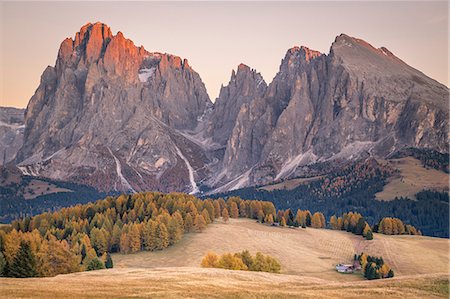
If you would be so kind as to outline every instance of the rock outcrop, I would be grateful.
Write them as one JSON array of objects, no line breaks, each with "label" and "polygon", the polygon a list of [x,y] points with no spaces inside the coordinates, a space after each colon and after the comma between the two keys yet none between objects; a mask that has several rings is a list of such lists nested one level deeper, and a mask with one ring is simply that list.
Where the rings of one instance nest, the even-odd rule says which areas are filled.
[{"label": "rock outcrop", "polygon": [[405,146],[434,149],[441,152],[448,152],[448,88],[409,66],[395,56],[385,48],[376,49],[364,41],[344,35],[339,35],[331,47],[329,56],[303,47],[295,47],[289,50],[282,62],[278,73],[267,89],[264,95],[242,104],[226,148],[221,169],[221,182],[227,189],[270,182],[274,180],[297,175],[296,171],[299,166],[334,158],[353,159],[363,154],[383,157]]},{"label": "rock outcrop", "polygon": [[385,48],[375,48],[364,41],[341,34],[333,43],[328,55],[300,46],[288,50],[274,79],[268,86],[258,72],[241,63],[233,73],[227,86],[222,86],[219,96],[213,105],[199,76],[185,60],[173,55],[147,52],[143,47],[137,47],[120,32],[114,35],[106,25],[97,23],[84,25],[73,39],[65,39],[61,45],[55,67],[45,69],[38,88],[26,109],[24,142],[15,160],[22,171],[27,174],[80,182],[104,190],[134,191],[149,190],[198,192],[201,185],[216,191],[224,191],[299,175],[303,165],[334,159],[353,159],[366,155],[384,157],[403,147],[431,148],[441,152],[448,152],[448,88],[406,64]]},{"label": "rock outcrop", "polygon": [[191,191],[197,187],[188,175],[192,167],[201,167],[206,161],[203,152],[176,132],[178,128],[195,128],[197,121],[212,104],[209,99],[204,85],[199,76],[189,65],[187,61],[173,55],[147,52],[143,47],[137,47],[120,32],[115,36],[105,24],[96,23],[83,26],[73,39],[65,39],[61,45],[55,67],[48,67],[43,73],[40,85],[28,105],[25,118],[25,141],[17,156],[17,161],[24,172],[56,179],[73,180],[92,185],[102,190],[116,189],[121,191],[149,189]]},{"label": "rock outcrop", "polygon": [[23,142],[24,124],[24,109],[20,109],[9,107],[0,107],[0,165],[3,165],[11,161],[15,158],[17,152],[21,147]]}]

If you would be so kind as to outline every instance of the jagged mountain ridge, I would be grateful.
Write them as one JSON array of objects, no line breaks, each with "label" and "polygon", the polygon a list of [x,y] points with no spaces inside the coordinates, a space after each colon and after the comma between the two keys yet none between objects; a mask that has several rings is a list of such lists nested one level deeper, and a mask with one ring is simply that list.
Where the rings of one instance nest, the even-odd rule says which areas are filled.
[{"label": "jagged mountain ridge", "polygon": [[407,65],[384,48],[377,49],[363,41],[343,34],[337,37],[331,47],[329,56],[303,47],[289,49],[281,64],[280,70],[268,87],[264,96],[242,106],[225,152],[222,169],[223,181],[230,182],[225,189],[241,187],[247,185],[265,184],[277,179],[298,175],[295,170],[301,165],[337,158],[355,158],[364,154],[382,157],[406,146],[435,149],[442,152],[448,151],[447,135],[448,119],[448,88]]},{"label": "jagged mountain ridge", "polygon": [[61,46],[55,67],[48,67],[41,78],[41,84],[28,105],[25,120],[25,141],[17,156],[16,162],[23,171],[30,174],[77,181],[107,190],[150,190],[197,192],[199,184],[220,191],[269,182],[298,174],[301,165],[337,158],[351,159],[364,154],[382,157],[405,146],[425,147],[447,152],[448,89],[407,65],[384,48],[376,49],[364,41],[344,35],[337,36],[328,55],[302,47],[289,48],[276,76],[268,86],[260,74],[243,64],[233,71],[228,86],[223,86],[213,106],[199,75],[185,61],[174,55],[147,52],[143,47],[136,47],[120,33],[114,36],[106,25],[97,23],[84,25],[74,39],[66,39]]}]

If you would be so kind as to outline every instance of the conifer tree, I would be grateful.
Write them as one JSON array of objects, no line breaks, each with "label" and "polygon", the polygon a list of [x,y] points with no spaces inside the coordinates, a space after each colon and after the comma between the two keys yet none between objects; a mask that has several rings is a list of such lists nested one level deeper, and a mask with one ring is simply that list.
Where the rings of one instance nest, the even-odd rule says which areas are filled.
[{"label": "conifer tree", "polygon": [[108,253],[106,253],[106,259],[104,265],[105,263],[105,268],[113,268],[113,261],[110,254]]},{"label": "conifer tree", "polygon": [[169,234],[166,225],[163,223],[159,223],[157,226],[157,234],[156,245],[156,249],[161,250],[169,246]]},{"label": "conifer tree", "polygon": [[194,226],[198,232],[202,232],[206,227],[206,222],[203,216],[198,214],[196,217],[194,222]]},{"label": "conifer tree", "polygon": [[3,276],[5,276],[6,272],[7,268],[6,270],[6,260],[2,252],[0,250],[0,277]]},{"label": "conifer tree", "polygon": [[236,203],[235,202],[231,202],[230,209],[231,211],[230,212],[231,218],[238,218],[239,216],[239,211]]},{"label": "conifer tree", "polygon": [[87,267],[87,271],[97,270],[104,269],[105,267],[104,263],[99,259],[97,257],[93,259],[89,262],[89,263]]},{"label": "conifer tree", "polygon": [[229,216],[227,208],[223,208],[222,213],[222,217],[224,222],[227,223],[229,220]]},{"label": "conifer tree", "polygon": [[371,230],[370,230],[366,233],[365,238],[368,240],[373,240],[373,234]]},{"label": "conifer tree", "polygon": [[215,218],[219,218],[221,215],[221,210],[222,212],[219,202],[216,200],[215,199],[213,203],[214,207],[214,216]]},{"label": "conifer tree", "polygon": [[29,243],[25,241],[21,241],[20,244],[19,251],[17,252],[8,268],[8,275],[11,277],[21,278],[28,277],[36,277],[38,274],[36,268],[36,259],[34,255],[31,250]]},{"label": "conifer tree", "polygon": [[212,222],[211,217],[209,213],[206,209],[204,209],[201,214],[203,217],[206,223],[206,224],[210,224]]},{"label": "conifer tree", "polygon": [[193,220],[191,215],[192,214],[188,213],[185,218],[184,222],[184,226],[185,232],[190,232],[194,224],[193,225]]},{"label": "conifer tree", "polygon": [[338,220],[336,216],[335,215],[331,216],[330,221],[330,223],[331,229],[336,230],[340,229],[339,228],[338,225]]}]

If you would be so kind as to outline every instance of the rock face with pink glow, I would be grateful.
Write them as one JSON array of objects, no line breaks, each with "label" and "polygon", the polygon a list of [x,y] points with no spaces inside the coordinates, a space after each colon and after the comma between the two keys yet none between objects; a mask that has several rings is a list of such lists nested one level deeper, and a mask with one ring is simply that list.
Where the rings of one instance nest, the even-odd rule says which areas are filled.
[{"label": "rock face with pink glow", "polygon": [[344,35],[337,36],[328,55],[302,47],[295,47],[288,50],[273,81],[268,85],[257,71],[243,64],[233,71],[228,85],[223,86],[215,103],[211,103],[199,75],[191,68],[186,60],[173,55],[147,52],[143,47],[137,47],[120,32],[114,36],[106,25],[98,23],[84,25],[73,39],[64,40],[59,50],[56,66],[45,69],[38,88],[28,105],[25,116],[24,144],[17,154],[16,162],[24,173],[88,184],[102,190],[136,191],[149,190],[196,192],[201,184],[218,192],[295,176],[304,165],[330,159],[354,159],[368,155],[382,158],[406,146],[435,149],[447,153],[448,101],[448,88],[407,65],[385,48],[375,48],[361,40]]},{"label": "rock face with pink glow", "polygon": [[[137,47],[120,32],[115,36],[105,24],[97,23],[84,25],[73,39],[65,39],[61,45],[55,67],[48,67],[43,73],[40,85],[28,105],[25,118],[25,142],[17,157],[21,167],[25,172],[50,178],[83,182],[104,190],[116,189],[121,191],[150,189],[190,191],[193,187],[188,177],[188,167],[179,154],[189,158],[190,163],[198,168],[207,162],[197,146],[180,135],[177,130],[195,128],[198,119],[212,105],[199,75],[188,65],[187,61],[173,55],[147,52],[143,47]],[[195,177],[200,180],[203,173],[198,172]]]}]

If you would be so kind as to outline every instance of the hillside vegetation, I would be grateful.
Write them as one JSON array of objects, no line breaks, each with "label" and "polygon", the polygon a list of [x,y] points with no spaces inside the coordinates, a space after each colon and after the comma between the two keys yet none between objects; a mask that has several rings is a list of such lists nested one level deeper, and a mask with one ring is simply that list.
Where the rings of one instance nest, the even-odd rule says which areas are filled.
[{"label": "hillside vegetation", "polygon": [[404,157],[406,158],[392,159],[386,162],[393,168],[399,171],[389,179],[381,192],[376,193],[376,199],[381,200],[393,200],[402,197],[412,199],[416,199],[416,194],[425,189],[440,191],[449,191],[449,174],[439,170],[430,167],[426,168],[421,161],[412,157]]},{"label": "hillside vegetation", "polygon": [[[76,273],[47,278],[32,278],[22,279],[0,278],[0,293],[7,298],[53,297],[76,298],[96,298],[100,297],[121,298],[133,296],[159,298],[181,297],[188,298],[269,298],[292,297],[317,298],[371,298],[378,297],[401,298],[448,298],[448,240],[418,236],[388,236],[375,234],[375,240],[367,241],[360,237],[346,232],[320,229],[292,229],[263,225],[247,219],[230,219],[229,224],[218,221],[212,224],[202,233],[186,234],[179,243],[162,251],[144,252],[129,255],[113,254],[115,269]],[[253,254],[258,251],[276,258],[281,262],[281,274],[205,268],[200,267],[201,260],[208,251],[213,251],[219,254],[240,251],[247,249]],[[337,273],[334,269],[335,263],[351,261],[355,252],[364,252],[373,255],[382,255],[395,271],[396,278],[373,281],[363,280],[362,275],[346,275]]]}]

